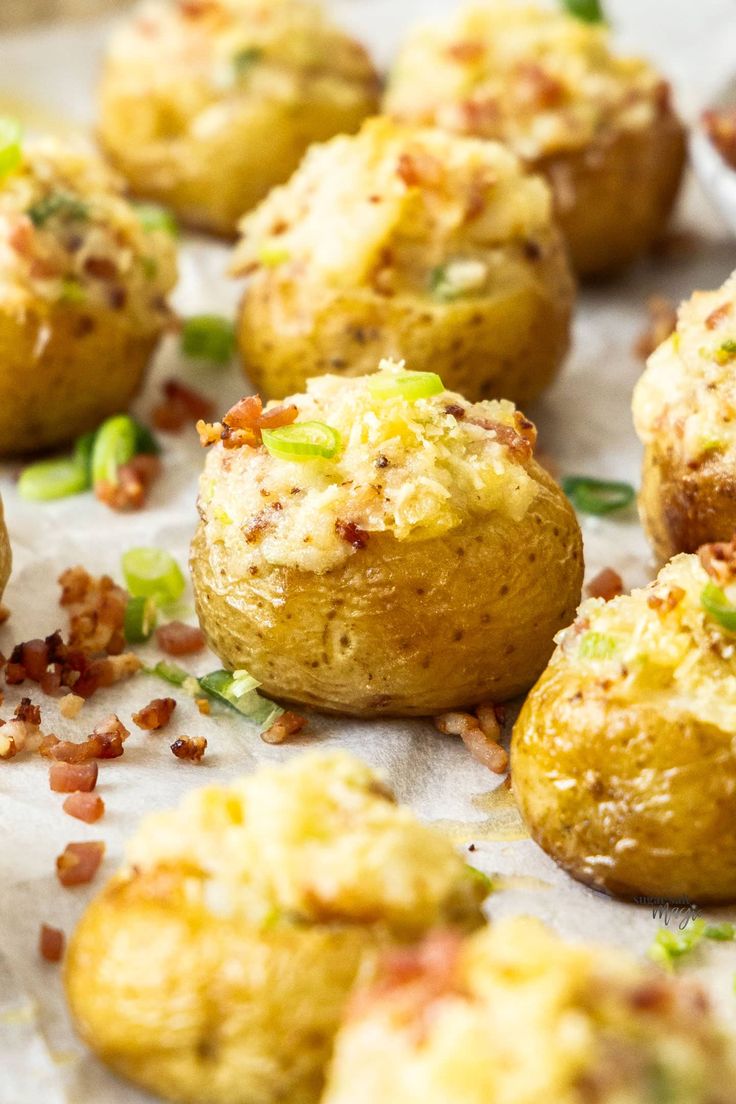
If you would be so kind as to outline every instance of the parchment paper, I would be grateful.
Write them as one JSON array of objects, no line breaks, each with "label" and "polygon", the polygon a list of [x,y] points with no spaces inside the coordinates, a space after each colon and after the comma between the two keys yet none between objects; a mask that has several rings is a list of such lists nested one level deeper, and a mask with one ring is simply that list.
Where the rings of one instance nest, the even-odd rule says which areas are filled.
[{"label": "parchment paper", "polygon": [[[539,915],[568,937],[604,940],[643,954],[661,922],[648,907],[618,904],[571,881],[526,837],[508,805],[489,796],[498,781],[470,759],[459,742],[439,736],[427,722],[365,723],[310,717],[309,732],[297,745],[267,747],[252,727],[234,716],[201,717],[182,695],[172,734],[206,735],[210,749],[200,768],[173,760],[165,737],[131,735],[123,759],[102,768],[99,789],[108,807],[104,820],[89,828],[61,812],[61,796],[49,794],[46,763],[31,755],[0,764],[0,1104],[138,1104],[148,1098],[108,1074],[74,1038],[64,1009],[58,968],[41,963],[36,948],[42,920],[71,931],[86,902],[118,864],[124,842],[142,813],[176,803],[187,790],[253,770],[260,761],[284,761],[308,746],[342,745],[387,772],[399,795],[423,818],[442,822],[461,846],[474,845],[473,864],[506,877],[489,903],[490,917],[522,912]],[[629,395],[641,368],[631,348],[646,322],[643,300],[654,291],[682,299],[696,286],[717,286],[736,264],[734,241],[691,185],[679,221],[697,233],[693,252],[644,263],[624,278],[582,293],[575,328],[575,347],[560,381],[530,413],[539,426],[541,447],[555,458],[563,473],[586,473],[637,482],[640,451],[631,427]],[[116,516],[87,495],[44,506],[24,504],[13,489],[17,468],[5,466],[0,477],[14,553],[14,572],[6,597],[14,616],[0,631],[0,649],[64,625],[55,578],[74,562],[119,576],[120,553],[137,543],[168,547],[184,565],[195,520],[196,479],[203,459],[197,442],[186,436],[165,438],[164,475],[155,488],[150,505],[138,515]],[[674,80],[680,107],[691,116],[727,77],[736,53],[736,5],[733,0],[609,0],[608,9],[623,45],[650,54]],[[92,122],[95,76],[106,23],[44,29],[0,39],[0,111],[22,109],[29,126],[62,128]],[[176,305],[184,313],[233,312],[239,288],[224,276],[228,250],[201,239],[184,243]],[[619,569],[628,587],[651,578],[651,564],[634,514],[625,519],[584,521],[588,578],[607,564]],[[340,17],[366,39],[382,62],[387,62],[401,29],[413,19],[452,6],[452,0],[345,0],[335,5]],[[145,417],[158,396],[160,382],[173,373],[215,397],[221,410],[249,389],[236,368],[217,370],[180,362],[173,342],[163,349],[137,411]],[[159,682],[142,678],[92,700],[74,724],[63,721],[51,699],[44,703],[44,729],[75,736],[87,734],[99,718],[114,709],[127,724],[133,711],[163,690]],[[53,862],[69,840],[105,839],[108,857],[92,887],[64,891],[56,881]],[[686,969],[702,976],[727,1017],[736,1012],[733,988],[736,948],[718,943],[698,952]],[[200,673],[218,664],[208,655],[193,665]],[[10,690],[2,715],[7,716],[21,693]]]}]

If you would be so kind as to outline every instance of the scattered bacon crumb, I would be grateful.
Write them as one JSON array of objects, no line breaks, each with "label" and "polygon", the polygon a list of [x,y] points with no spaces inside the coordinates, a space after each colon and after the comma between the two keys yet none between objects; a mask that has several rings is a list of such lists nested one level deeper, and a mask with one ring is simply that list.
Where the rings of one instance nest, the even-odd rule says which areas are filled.
[{"label": "scattered bacon crumb", "polygon": [[49,775],[50,788],[53,792],[66,793],[73,793],[78,792],[89,793],[95,789],[98,777],[98,766],[95,760],[76,762],[56,761],[51,764]]},{"label": "scattered bacon crumb", "polygon": [[291,736],[301,731],[306,726],[306,718],[292,711],[286,711],[267,729],[261,733],[261,739],[268,744],[282,744]]},{"label": "scattered bacon crumb", "polygon": [[175,656],[191,655],[200,651],[205,647],[205,638],[200,628],[188,625],[180,621],[176,620],[157,628],[156,633],[156,639],[159,647],[167,654]]},{"label": "scattered bacon crumb", "polygon": [[172,697],[154,699],[132,716],[133,722],[140,728],[146,731],[157,731],[163,728],[168,724],[177,704]]},{"label": "scattered bacon crumb", "polygon": [[78,715],[84,705],[85,699],[82,697],[73,693],[68,693],[59,700],[59,711],[64,718],[69,719],[75,719]]},{"label": "scattered bacon crumb", "polygon": [[298,409],[295,405],[281,406],[264,411],[261,396],[255,395],[245,397],[233,406],[225,415],[222,422],[209,423],[203,419],[198,420],[196,427],[203,448],[220,441],[226,449],[245,447],[257,448],[262,442],[261,429],[273,429],[292,424],[298,416]]},{"label": "scattered bacon crumb", "polygon": [[98,841],[69,843],[62,854],[56,858],[56,866],[57,876],[62,886],[69,887],[89,883],[97,872],[105,853],[105,843]]},{"label": "scattered bacon crumb", "polygon": [[175,379],[169,379],[163,385],[164,399],[152,411],[152,420],[156,429],[174,433],[181,431],[184,427],[200,420],[209,421],[214,413],[214,403],[195,390],[184,385]]},{"label": "scattered bacon crumb", "polygon": [[101,480],[94,488],[97,499],[112,509],[119,512],[128,512],[140,510],[146,503],[150,489],[161,471],[161,462],[157,456],[148,454],[140,454],[118,468],[116,484]]},{"label": "scattered bacon crumb", "polygon": [[708,316],[705,321],[706,328],[711,331],[717,329],[720,323],[724,321],[730,317],[733,311],[733,306],[732,301],[728,300],[712,311]]},{"label": "scattered bacon crumb", "polygon": [[442,182],[443,167],[439,159],[418,148],[411,151],[403,152],[398,159],[396,171],[397,175],[407,187],[421,186],[432,187],[438,186]]},{"label": "scattered bacon crumb", "polygon": [[292,404],[287,406],[279,406],[263,412],[259,421],[258,429],[275,429],[294,423],[298,415],[298,408]]},{"label": "scattered bacon crumb", "polygon": [[70,626],[69,645],[88,653],[106,652],[117,655],[124,650],[124,619],[129,596],[125,590],[119,586],[108,576],[92,577],[81,565],[65,570],[59,579],[62,590],[60,605],[69,610]]},{"label": "scattered bacon crumb", "polygon": [[514,416],[515,424],[514,428],[490,419],[480,418],[466,418],[466,424],[473,424],[493,433],[500,444],[507,448],[511,455],[523,461],[531,458],[533,454],[537,436],[536,426],[517,410]]},{"label": "scattered bacon crumb", "polygon": [[685,596],[685,590],[679,587],[674,586],[669,588],[664,595],[653,594],[648,597],[647,602],[648,606],[656,611],[662,616],[674,610],[679,604]]},{"label": "scattered bacon crumb", "polygon": [[40,730],[41,716],[40,709],[32,703],[29,698],[24,697],[15,709],[13,718],[6,722],[0,720],[0,759],[8,759],[12,758],[27,747],[33,751],[39,746],[42,740],[42,734]]},{"label": "scattered bacon crumb", "polygon": [[423,1012],[436,1001],[457,989],[457,965],[463,943],[457,933],[449,931],[434,931],[422,942],[415,946],[391,948],[381,956],[375,978],[369,986],[359,987],[349,1003],[347,1014],[348,1020],[361,1017],[374,1003],[389,994],[403,991],[407,1002],[407,1013],[413,1022],[421,1024]]},{"label": "scattered bacon crumb", "polygon": [[646,328],[638,337],[634,346],[634,355],[644,361],[675,331],[677,323],[677,310],[672,300],[660,295],[652,295],[647,300],[648,323]]},{"label": "scattered bacon crumb", "polygon": [[607,602],[623,593],[623,582],[620,575],[614,570],[610,568],[604,568],[587,584],[586,595],[591,598],[602,598]]},{"label": "scattered bacon crumb", "polygon": [[717,149],[726,163],[736,169],[736,107],[728,107],[720,109],[709,109],[702,113],[701,121],[712,143]]},{"label": "scattered bacon crumb", "polygon": [[93,759],[109,759],[121,757],[124,752],[124,743],[130,733],[115,714],[111,714],[96,726],[91,735],[84,742],[60,741],[54,736],[48,736],[42,742],[39,750],[44,757],[67,763],[83,763]]},{"label": "scattered bacon crumb", "polygon": [[728,584],[736,578],[736,536],[729,542],[722,542],[703,545],[698,551],[698,556],[702,566],[709,575],[721,584]]},{"label": "scattered bacon crumb", "polygon": [[44,960],[50,963],[56,963],[60,961],[63,955],[65,940],[64,933],[59,929],[50,926],[45,924],[41,925],[39,937],[39,953]]},{"label": "scattered bacon crumb", "polygon": [[337,519],[335,523],[335,530],[339,537],[357,550],[365,548],[368,543],[369,537],[369,533],[357,526],[354,522]]},{"label": "scattered bacon crumb", "polygon": [[542,109],[559,106],[565,98],[565,87],[559,80],[537,63],[533,62],[520,62],[516,67],[514,86],[520,101]]},{"label": "scattered bacon crumb", "polygon": [[182,737],[174,741],[169,747],[176,758],[198,763],[203,759],[207,746],[207,740],[202,737],[196,737],[192,738]]},{"label": "scattered bacon crumb", "polygon": [[104,801],[96,794],[80,792],[71,793],[63,803],[62,809],[69,815],[86,823],[95,823],[104,815],[105,809]]},{"label": "scattered bacon crumb", "polygon": [[478,707],[475,714],[459,712],[450,712],[435,717],[435,724],[438,730],[444,734],[460,736],[468,750],[475,759],[494,773],[503,774],[508,768],[508,754],[499,742],[501,731],[495,707],[489,703]]},{"label": "scattered bacon crumb", "polygon": [[211,715],[211,703],[209,699],[205,697],[199,697],[194,700],[200,714],[205,715]]}]

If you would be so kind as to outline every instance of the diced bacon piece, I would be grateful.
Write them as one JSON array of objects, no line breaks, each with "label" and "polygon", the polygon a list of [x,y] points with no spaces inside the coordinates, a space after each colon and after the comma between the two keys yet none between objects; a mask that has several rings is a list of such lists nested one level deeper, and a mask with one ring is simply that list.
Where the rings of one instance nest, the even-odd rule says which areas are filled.
[{"label": "diced bacon piece", "polygon": [[286,711],[267,729],[261,735],[262,740],[269,744],[280,744],[287,741],[289,737],[301,731],[306,726],[306,718],[292,711]]},{"label": "diced bacon piece", "polygon": [[69,843],[62,854],[56,858],[56,866],[57,876],[61,884],[66,887],[70,887],[89,883],[95,875],[102,861],[105,851],[105,844],[100,841],[91,841],[78,843]]},{"label": "diced bacon piece", "polygon": [[96,794],[81,792],[75,792],[65,799],[62,808],[69,815],[86,823],[94,823],[102,817],[105,811],[104,801]]},{"label": "diced bacon piece", "polygon": [[196,737],[192,738],[182,737],[173,742],[170,748],[176,758],[197,763],[201,762],[207,747],[207,740],[202,737]]},{"label": "diced bacon piece", "polygon": [[586,588],[587,596],[593,598],[602,598],[607,602],[623,593],[623,582],[620,575],[613,568],[604,568],[590,581]]},{"label": "diced bacon piece", "polygon": [[249,429],[254,430],[259,427],[263,407],[261,397],[253,394],[242,399],[231,408],[225,415],[223,419],[224,425],[232,429]]},{"label": "diced bacon piece", "polygon": [[45,923],[41,925],[39,937],[39,953],[44,960],[50,963],[56,963],[60,961],[63,955],[65,940],[64,933],[59,929],[50,926]]},{"label": "diced bacon piece", "polygon": [[98,766],[96,760],[78,762],[56,761],[52,763],[49,774],[50,788],[53,792],[66,793],[73,793],[78,792],[89,793],[95,789],[98,777]]},{"label": "diced bacon piece", "polygon": [[157,628],[156,633],[156,639],[159,647],[168,655],[179,656],[193,654],[202,650],[205,645],[205,638],[200,628],[188,625],[180,621],[176,620]]},{"label": "diced bacon piece", "polygon": [[292,424],[296,419],[298,415],[298,409],[295,405],[291,404],[287,406],[280,406],[264,411],[259,420],[258,429],[273,429]]},{"label": "diced bacon piece", "polygon": [[177,704],[175,699],[169,697],[154,699],[132,716],[132,721],[140,728],[146,731],[157,731],[165,727],[169,722]]},{"label": "diced bacon piece", "polygon": [[160,404],[155,407],[152,413],[153,424],[157,429],[168,432],[178,432],[187,425],[202,420],[206,422],[212,418],[214,411],[214,404],[205,396],[173,379],[168,379],[163,386],[164,398]]}]

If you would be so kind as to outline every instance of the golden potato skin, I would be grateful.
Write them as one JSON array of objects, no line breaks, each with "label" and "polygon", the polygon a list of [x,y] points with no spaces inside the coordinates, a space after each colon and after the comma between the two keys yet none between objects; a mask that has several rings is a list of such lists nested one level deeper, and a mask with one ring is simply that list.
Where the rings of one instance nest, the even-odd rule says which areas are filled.
[{"label": "golden potato skin", "polygon": [[434,539],[398,542],[391,534],[371,534],[367,544],[340,567],[319,575],[292,568],[270,568],[266,574],[231,579],[226,561],[217,562],[201,525],[193,543],[190,563],[199,620],[212,648],[230,670],[244,668],[260,681],[265,693],[322,710],[358,716],[424,716],[486,700],[504,701],[531,686],[551,653],[553,635],[572,620],[582,583],[582,545],[573,510],[549,475],[533,462],[530,469],[541,488],[520,524],[496,514],[485,520],[473,520]]},{"label": "golden potato skin", "polygon": [[575,292],[561,238],[555,233],[542,243],[543,255],[527,282],[489,296],[478,296],[452,302],[402,294],[392,297],[380,296],[367,287],[350,291],[322,289],[317,301],[310,302],[306,313],[294,294],[294,280],[281,278],[277,270],[261,270],[251,281],[242,299],[237,336],[244,370],[257,389],[275,399],[303,390],[307,379],[327,372],[354,377],[374,370],[381,356],[408,361],[414,370],[437,372],[448,389],[459,392],[472,401],[504,397],[521,406],[532,401],[553,381],[568,349],[570,320]]},{"label": "golden potato skin", "polygon": [[576,879],[626,899],[641,896],[712,903],[736,901],[736,828],[733,817],[736,771],[732,734],[650,703],[614,703],[591,681],[579,676],[564,663],[550,666],[529,695],[516,724],[512,742],[512,770],[515,794],[524,818],[536,842]]},{"label": "golden potato skin", "polygon": [[71,304],[40,305],[24,314],[0,308],[0,456],[21,455],[65,444],[114,413],[124,411],[139,388],[149,360],[159,340],[159,332],[135,330],[125,311],[101,310],[90,306],[83,309]]},{"label": "golden potato skin", "polygon": [[696,464],[687,463],[677,457],[673,449],[655,444],[646,446],[643,464],[641,486],[638,503],[640,516],[657,561],[662,564],[679,552],[695,552],[702,544],[730,540],[736,530],[736,482],[733,471],[718,452],[707,454]]},{"label": "golden potato skin", "polygon": [[530,169],[544,173],[552,187],[557,219],[567,241],[573,267],[581,277],[605,277],[625,267],[647,251],[664,231],[679,190],[686,158],[685,131],[674,112],[668,107],[649,127],[635,131],[620,131],[604,142],[589,146],[579,152],[563,154],[531,162]]},{"label": "golden potato skin", "polygon": [[[364,925],[289,925],[260,933],[238,922],[217,918],[189,900],[181,873],[160,870],[113,879],[85,913],[70,944],[65,963],[66,995],[79,1032],[100,1058],[119,1073],[167,1099],[194,1104],[267,1104],[279,1099],[296,1104],[316,1104],[340,1013],[364,953],[381,943],[381,930]],[[283,1008],[289,1008],[289,1038],[283,1036]]]},{"label": "golden potato skin", "polygon": [[12,563],[12,551],[6,524],[4,517],[4,510],[2,500],[0,498],[0,599],[3,594],[11,573]]}]

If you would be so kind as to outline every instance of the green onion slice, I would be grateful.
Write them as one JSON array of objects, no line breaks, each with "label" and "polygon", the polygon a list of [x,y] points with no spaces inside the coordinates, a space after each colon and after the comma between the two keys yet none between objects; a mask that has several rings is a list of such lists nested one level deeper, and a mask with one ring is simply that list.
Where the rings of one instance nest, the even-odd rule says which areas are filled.
[{"label": "green onion slice", "polygon": [[236,344],[235,330],[231,320],[215,315],[192,316],[184,322],[181,337],[182,352],[189,358],[205,360],[222,365],[229,363],[233,356]]},{"label": "green onion slice", "polygon": [[617,642],[614,637],[593,631],[588,631],[582,637],[579,650],[580,657],[584,659],[609,659],[617,652]]},{"label": "green onion slice", "polygon": [[263,50],[255,46],[241,48],[233,57],[232,62],[233,68],[237,76],[241,77],[247,74],[263,57]]},{"label": "green onion slice", "polygon": [[64,192],[52,192],[38,201],[29,208],[27,213],[36,228],[43,227],[49,219],[55,216],[59,216],[69,221],[82,221],[87,219],[89,215],[89,210],[86,204],[75,196]]},{"label": "green onion slice", "polygon": [[199,681],[203,690],[211,696],[221,700],[264,729],[269,727],[284,711],[281,707],[259,694],[257,688],[259,684],[247,671],[228,672],[222,669],[201,677]]},{"label": "green onion slice", "polygon": [[18,493],[28,501],[47,501],[72,496],[86,491],[89,487],[89,477],[85,465],[75,458],[66,458],[44,460],[31,465],[22,472],[18,482]]},{"label": "green onion slice", "polygon": [[605,16],[601,5],[600,0],[562,0],[563,7],[568,11],[568,13],[581,20],[591,23],[600,23],[605,22]]},{"label": "green onion slice", "polygon": [[631,505],[635,498],[636,491],[629,483],[598,480],[590,477],[572,476],[564,479],[562,483],[563,490],[577,511],[582,513],[596,515],[605,515],[625,508]]},{"label": "green onion slice", "polygon": [[164,606],[176,602],[183,594],[185,587],[185,580],[181,570],[175,559],[167,552],[158,548],[138,547],[129,550],[122,555],[122,567],[127,589],[132,597],[155,598]]},{"label": "green onion slice", "polygon": [[128,415],[116,415],[106,420],[97,431],[92,451],[92,482],[94,486],[104,482],[117,486],[119,479],[118,472],[120,467],[128,462],[136,455],[138,430],[135,421]]},{"label": "green onion slice", "polygon": [[175,686],[183,687],[188,679],[193,678],[187,671],[177,664],[166,661],[159,661],[153,668],[144,668],[144,674],[154,675]]},{"label": "green onion slice", "polygon": [[293,461],[301,461],[319,457],[329,459],[335,456],[341,447],[341,437],[337,430],[326,424],[315,421],[296,423],[271,430],[262,430],[263,442],[269,453],[276,458]]},{"label": "green onion slice", "polygon": [[124,635],[127,642],[132,644],[143,643],[150,639],[157,620],[157,607],[155,599],[137,596],[130,598],[127,604],[124,617]]},{"label": "green onion slice", "polygon": [[19,122],[15,119],[2,116],[0,120],[0,180],[8,176],[18,168],[22,161],[22,129]]},{"label": "green onion slice", "polygon": [[728,600],[723,590],[714,583],[708,582],[701,593],[701,604],[705,611],[724,628],[730,631],[736,631],[736,608]]},{"label": "green onion slice", "polygon": [[149,233],[161,231],[176,239],[180,236],[180,229],[176,217],[168,208],[152,203],[137,203],[135,206],[136,214],[144,230]]},{"label": "green onion slice", "polygon": [[401,398],[411,402],[426,398],[441,393],[445,390],[444,385],[439,375],[431,372],[408,371],[400,373],[380,372],[368,378],[368,388],[375,397],[384,400],[395,398]]}]

